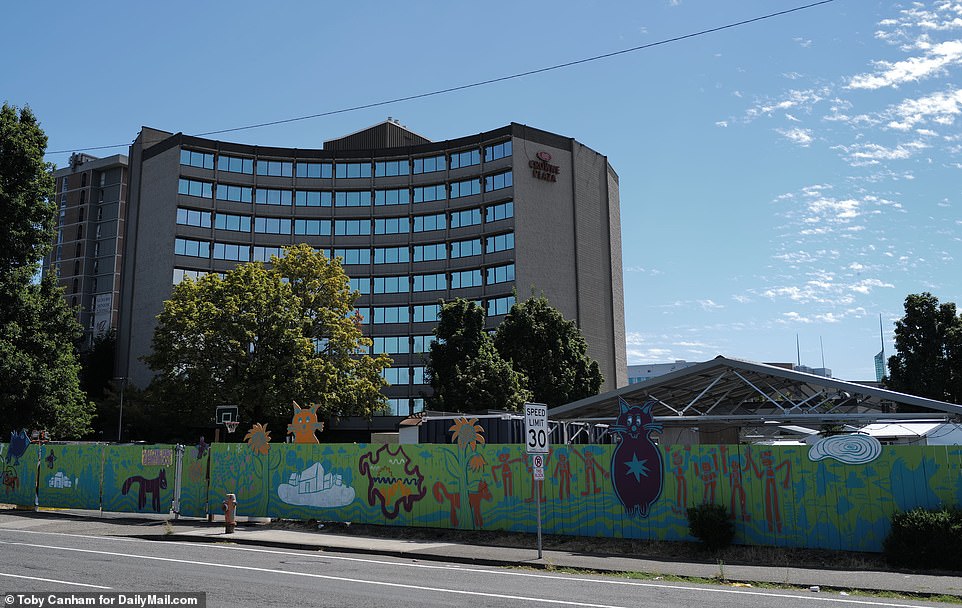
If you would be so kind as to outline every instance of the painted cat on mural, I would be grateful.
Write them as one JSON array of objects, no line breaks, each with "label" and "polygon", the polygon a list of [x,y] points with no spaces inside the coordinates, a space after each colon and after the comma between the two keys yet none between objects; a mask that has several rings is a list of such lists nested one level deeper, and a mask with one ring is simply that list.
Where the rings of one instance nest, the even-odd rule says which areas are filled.
[{"label": "painted cat on mural", "polygon": [[146,506],[147,496],[150,493],[152,500],[152,507],[154,511],[160,512],[161,508],[160,503],[162,490],[167,489],[167,482],[165,469],[161,469],[157,477],[150,479],[145,478],[141,476],[132,476],[127,478],[122,487],[122,494],[127,495],[134,483],[139,483],[138,494],[138,510],[142,510]]},{"label": "painted cat on mural", "polygon": [[663,483],[663,462],[661,453],[651,437],[651,433],[662,431],[661,425],[655,423],[651,412],[654,402],[648,402],[643,405],[631,405],[619,398],[620,412],[615,424],[608,429],[619,436],[619,441],[612,455],[610,475],[616,495],[629,515],[647,517],[651,506],[661,496]]}]

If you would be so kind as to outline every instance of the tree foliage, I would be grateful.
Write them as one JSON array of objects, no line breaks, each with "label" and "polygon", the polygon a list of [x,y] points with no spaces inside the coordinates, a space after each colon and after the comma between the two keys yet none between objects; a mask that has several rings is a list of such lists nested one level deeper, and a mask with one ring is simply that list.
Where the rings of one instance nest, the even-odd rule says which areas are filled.
[{"label": "tree foliage", "polygon": [[888,359],[889,375],[886,381],[886,388],[918,396],[955,403],[962,403],[962,317],[958,316],[955,303],[939,303],[938,297],[926,292],[907,296],[904,303],[905,315],[895,323],[895,342],[896,354]]},{"label": "tree foliage", "polygon": [[305,244],[286,248],[284,258],[273,257],[269,269],[259,262],[241,265],[221,277],[213,274],[179,283],[158,318],[151,353],[144,360],[157,374],[150,391],[180,416],[184,425],[203,426],[212,418],[215,404],[238,404],[242,421],[263,422],[276,426],[289,423],[291,402],[319,404],[318,414],[370,415],[384,407],[382,370],[390,361],[385,354],[374,358],[358,353],[372,342],[362,336],[354,303],[359,294],[350,290],[348,278],[338,260],[330,260]]},{"label": "tree foliage", "polygon": [[527,387],[532,392],[534,401],[553,407],[597,394],[603,382],[603,377],[597,363],[587,355],[587,344],[581,332],[574,322],[568,320],[543,297],[532,297],[525,301],[514,304],[496,331],[494,343],[501,357],[511,362],[512,367],[527,378]]},{"label": "tree foliage", "polygon": [[427,401],[431,409],[452,412],[479,412],[487,410],[519,410],[525,401],[530,400],[530,393],[524,388],[524,377],[512,369],[509,363],[499,356],[491,338],[484,329],[485,312],[475,303],[461,298],[442,304],[436,334],[437,340],[432,344],[427,372],[434,393]]},{"label": "tree foliage", "polygon": [[90,430],[93,408],[78,385],[79,366],[75,343],[82,332],[73,310],[69,308],[55,276],[49,275],[37,284],[33,279],[42,258],[52,245],[56,218],[51,167],[43,161],[47,140],[34,115],[26,108],[19,110],[5,104],[0,111],[0,417],[5,432],[15,428],[46,429],[54,439],[77,438]]}]

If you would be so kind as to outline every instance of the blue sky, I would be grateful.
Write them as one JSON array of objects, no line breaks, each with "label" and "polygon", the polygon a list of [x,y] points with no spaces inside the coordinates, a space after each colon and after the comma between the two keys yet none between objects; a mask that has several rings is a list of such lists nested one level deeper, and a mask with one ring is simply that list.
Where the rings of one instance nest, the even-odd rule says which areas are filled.
[{"label": "blue sky", "polygon": [[[425,99],[218,136],[247,143],[309,148],[391,117],[430,139],[439,140],[490,130],[515,121],[574,138],[606,155],[620,176],[628,363],[705,360],[719,354],[758,361],[795,362],[797,335],[804,365],[826,365],[841,379],[873,379],[882,316],[887,354],[892,354],[892,329],[907,294],[929,290],[942,300],[962,304],[962,133],[961,129],[962,5],[956,1],[904,2],[837,0],[821,6],[733,29],[546,73]],[[551,3],[260,3],[15,3],[5,7],[0,49],[8,59],[0,70],[0,97],[15,105],[30,104],[43,123],[53,151],[130,143],[142,125],[192,134],[336,110],[475,82],[629,48],[802,5],[804,1],[653,0],[615,3],[559,0]],[[69,153],[47,157],[62,167]],[[125,151],[117,148],[92,152],[101,156]]]}]

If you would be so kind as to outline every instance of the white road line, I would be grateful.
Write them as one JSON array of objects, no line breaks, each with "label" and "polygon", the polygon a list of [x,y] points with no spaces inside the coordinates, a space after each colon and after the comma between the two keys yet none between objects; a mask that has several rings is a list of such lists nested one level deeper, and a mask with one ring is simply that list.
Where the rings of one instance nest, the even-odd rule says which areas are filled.
[{"label": "white road line", "polygon": [[111,587],[68,581],[21,575],[4,573],[0,573],[0,577],[6,577],[23,579],[54,583],[77,586],[108,590],[112,589]]},{"label": "white road line", "polygon": [[[344,561],[428,569],[452,570],[462,572],[556,580],[572,580],[566,576],[501,569],[495,570],[445,565],[403,562],[331,555],[326,553],[298,552],[183,541],[158,541],[120,537],[109,537],[0,528],[1,531],[105,540],[133,541],[147,543],[165,542],[165,544],[223,550],[301,557],[310,556],[333,561]],[[891,608],[928,608],[920,605],[818,596],[799,595],[740,589],[718,588],[710,586],[688,586],[611,578],[605,579],[578,577],[578,581],[607,585],[630,586],[664,589],[676,589],[726,594],[751,595],[774,598],[788,598],[824,602],[828,601],[846,604],[880,606]],[[42,547],[45,545],[32,545],[24,543],[5,543],[1,540],[0,543]],[[170,561],[192,563],[188,561],[169,558],[155,558]],[[64,547],[64,550],[91,551]],[[153,559],[146,556],[136,556],[145,559]],[[472,592],[452,592],[472,594]],[[280,571],[289,574],[293,574],[287,571]]]}]

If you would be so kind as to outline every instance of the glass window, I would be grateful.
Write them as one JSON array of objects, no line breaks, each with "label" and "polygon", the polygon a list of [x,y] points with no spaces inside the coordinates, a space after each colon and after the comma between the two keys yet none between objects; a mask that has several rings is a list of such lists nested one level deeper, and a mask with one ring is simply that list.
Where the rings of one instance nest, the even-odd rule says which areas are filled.
[{"label": "glass window", "polygon": [[342,258],[342,264],[349,265],[363,265],[370,264],[371,257],[370,249],[333,249],[333,256]]},{"label": "glass window", "polygon": [[409,276],[374,277],[374,294],[393,293],[406,293],[410,291],[410,285]]},{"label": "glass window", "polygon": [[370,235],[371,225],[370,220],[335,220],[335,235]]},{"label": "glass window", "polygon": [[294,235],[331,235],[331,220],[308,220],[298,219],[294,221]]},{"label": "glass window", "polygon": [[447,283],[446,276],[443,272],[438,274],[420,275],[414,275],[414,292],[447,290]]},{"label": "glass window", "polygon": [[512,155],[512,143],[510,140],[502,143],[485,147],[485,160],[489,162],[495,160],[502,158],[507,157]]},{"label": "glass window", "polygon": [[420,336],[413,336],[413,352],[418,353],[426,353],[430,352],[430,345],[437,340],[435,335],[422,335]]},{"label": "glass window", "polygon": [[451,199],[478,194],[481,192],[481,185],[480,178],[476,178],[457,182],[452,182],[450,195]]},{"label": "glass window", "polygon": [[332,178],[332,165],[329,163],[312,163],[298,162],[296,165],[296,177],[303,178]]},{"label": "glass window", "polygon": [[492,253],[505,250],[509,250],[514,248],[514,237],[513,233],[503,234],[486,238],[486,253]]},{"label": "glass window", "polygon": [[436,304],[431,305],[416,305],[413,307],[414,311],[414,322],[437,322],[440,310],[440,305]]},{"label": "glass window", "polygon": [[375,176],[399,176],[408,175],[410,170],[410,165],[409,160],[405,159],[403,160],[376,162],[375,165]]},{"label": "glass window", "polygon": [[177,224],[207,228],[211,227],[211,213],[208,211],[200,211],[181,208],[177,208]]},{"label": "glass window", "polygon": [[370,278],[367,277],[363,278],[349,278],[350,289],[358,292],[361,294],[371,294],[371,282]]},{"label": "glass window", "polygon": [[295,192],[295,206],[322,207],[328,207],[332,206],[332,193],[329,191],[304,191],[300,190]]},{"label": "glass window", "polygon": [[443,243],[435,243],[437,244],[421,245],[414,245],[414,262],[439,260],[446,259],[446,245]]},{"label": "glass window", "polygon": [[293,177],[293,165],[291,162],[268,160],[258,160],[256,163],[256,175],[266,176]]},{"label": "glass window", "polygon": [[472,239],[463,241],[453,242],[451,246],[451,258],[460,258],[473,256],[481,254],[481,239]]},{"label": "glass window", "polygon": [[178,185],[178,194],[206,198],[213,198],[213,185],[210,183],[180,178]]},{"label": "glass window", "polygon": [[335,206],[342,207],[348,207],[371,206],[371,191],[338,191],[334,193],[334,200]]},{"label": "glass window", "polygon": [[444,230],[446,227],[446,216],[442,212],[441,214],[418,216],[414,216],[414,223],[413,232],[422,232],[438,230]]},{"label": "glass window", "polygon": [[218,170],[226,172],[253,174],[253,159],[228,156],[224,155],[218,155]]},{"label": "glass window", "polygon": [[482,285],[482,276],[480,268],[475,270],[459,271],[452,272],[451,277],[451,285],[452,289],[472,287]]},{"label": "glass window", "polygon": [[178,238],[175,241],[175,254],[195,257],[206,258],[210,258],[210,242],[200,241]]},{"label": "glass window", "polygon": [[246,262],[250,261],[250,247],[247,245],[239,245],[214,242],[213,255],[214,259],[238,261]]},{"label": "glass window", "polygon": [[509,187],[513,185],[513,179],[511,170],[502,173],[491,175],[485,177],[485,191],[488,192]]},{"label": "glass window", "polygon": [[452,153],[451,156],[450,168],[453,169],[480,164],[480,150],[470,150],[458,153]]},{"label": "glass window", "polygon": [[284,249],[281,247],[272,247],[254,246],[253,258],[255,261],[270,262],[272,256],[283,258],[285,253]]},{"label": "glass window", "polygon": [[410,202],[410,190],[406,188],[402,189],[382,190],[375,190],[374,203],[377,206],[407,204]]},{"label": "glass window", "polygon": [[438,156],[419,158],[415,158],[413,162],[413,174],[419,174],[440,171],[444,171],[446,168],[446,159],[444,155],[438,155]]},{"label": "glass window", "polygon": [[465,227],[466,226],[477,225],[481,223],[481,214],[480,209],[477,208],[451,213],[451,228]]},{"label": "glass window", "polygon": [[434,185],[414,188],[414,203],[430,202],[447,199],[447,192],[444,184]]},{"label": "glass window", "polygon": [[385,218],[375,219],[375,234],[391,234],[408,233],[410,230],[410,222],[408,217],[400,217],[398,218]]},{"label": "glass window", "polygon": [[256,217],[254,224],[254,233],[280,234],[291,234],[291,220],[282,218],[274,218]]},{"label": "glass window", "polygon": [[417,366],[411,368],[412,372],[412,384],[426,384],[425,377],[425,366]]},{"label": "glass window", "polygon": [[395,368],[384,368],[381,372],[382,377],[391,385],[406,385],[410,383],[410,370],[406,367]]},{"label": "glass window", "polygon": [[396,307],[375,307],[373,310],[373,321],[375,324],[396,323],[407,323],[409,320],[409,310],[407,306],[400,306]]},{"label": "glass window", "polygon": [[255,192],[255,202],[259,204],[276,205],[281,205],[290,206],[292,203],[292,191],[288,190],[281,190],[262,188],[257,188]]},{"label": "glass window", "polygon": [[405,263],[409,261],[410,256],[408,247],[394,247],[390,248],[374,248],[374,264],[382,264]]},{"label": "glass window", "polygon": [[515,296],[507,296],[488,300],[487,307],[487,316],[494,316],[507,314],[515,302]]},{"label": "glass window", "polygon": [[515,277],[515,268],[513,264],[503,266],[487,268],[487,284],[493,284],[513,281]]},{"label": "glass window", "polygon": [[513,202],[511,201],[487,207],[485,222],[493,222],[513,217]]},{"label": "glass window", "polygon": [[371,164],[368,162],[364,163],[336,163],[335,168],[335,177],[340,178],[360,178],[371,177]]},{"label": "glass window", "polygon": [[[205,153],[186,149],[182,149],[181,154],[180,163],[184,165],[207,169],[214,169],[214,155],[211,153]],[[102,182],[105,175],[101,174]]]},{"label": "glass window", "polygon": [[216,198],[219,200],[248,203],[252,202],[252,188],[248,187],[222,184],[218,184],[216,188]]},{"label": "glass window", "polygon": [[410,352],[410,339],[406,336],[401,336],[397,337],[377,337],[373,338],[373,353],[400,354],[405,354]]},{"label": "glass window", "polygon": [[206,274],[206,271],[201,271],[177,268],[174,268],[173,275],[173,283],[174,285],[178,284],[187,278],[197,281]]}]

